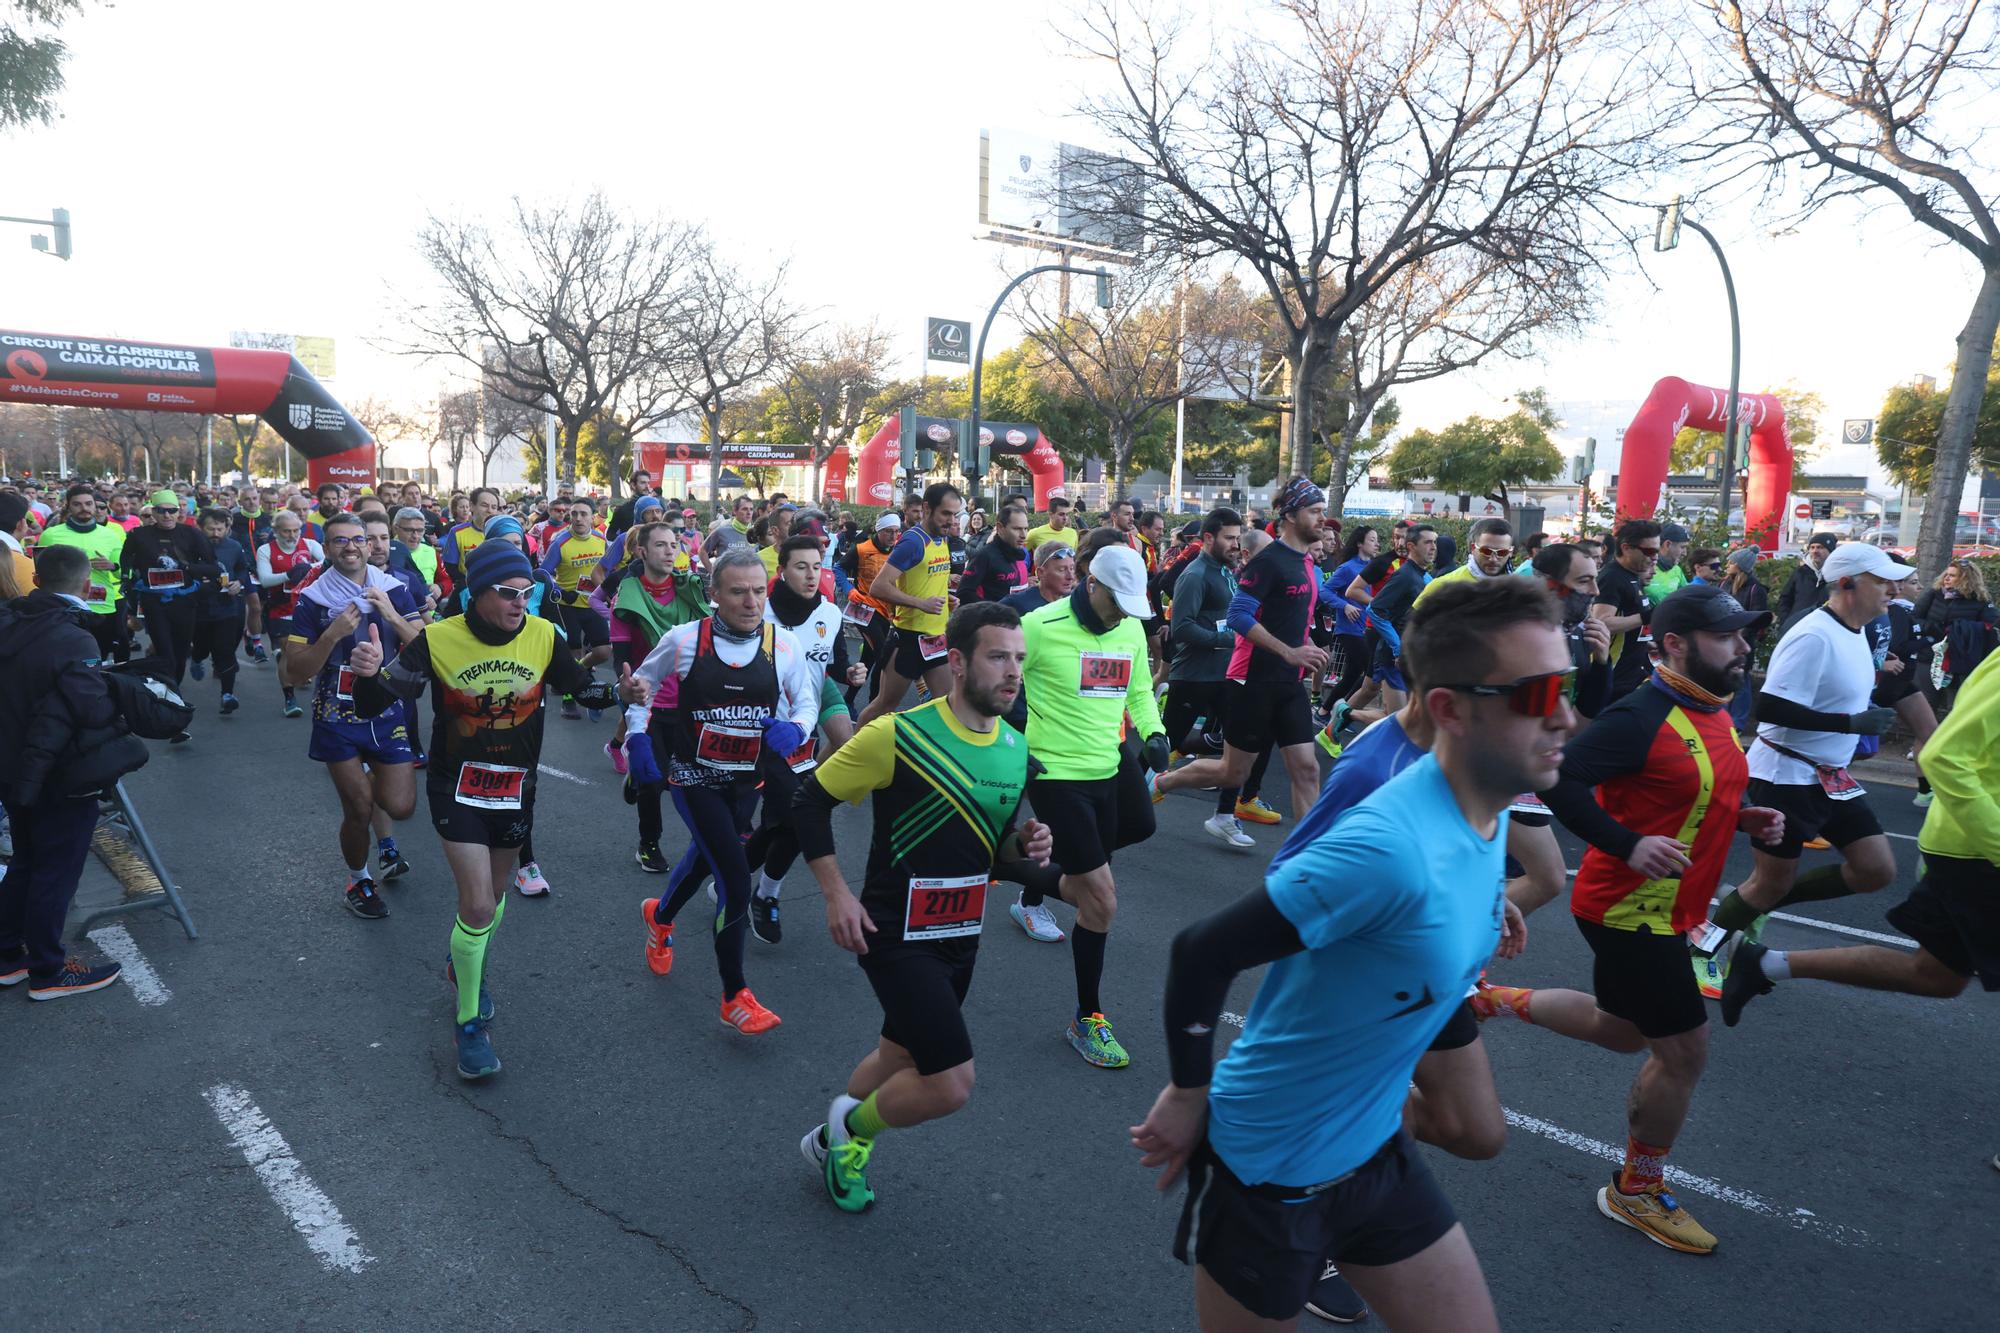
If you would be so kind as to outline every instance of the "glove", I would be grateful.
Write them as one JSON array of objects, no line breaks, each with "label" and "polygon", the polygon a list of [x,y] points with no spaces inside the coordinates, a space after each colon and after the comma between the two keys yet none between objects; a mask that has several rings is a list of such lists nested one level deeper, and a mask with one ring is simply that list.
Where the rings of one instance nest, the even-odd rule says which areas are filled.
[{"label": "glove", "polygon": [[1884,734],[1897,716],[1893,708],[1875,707],[1850,716],[1850,734],[1878,736]]},{"label": "glove", "polygon": [[287,571],[286,578],[288,584],[296,584],[302,581],[312,573],[312,567],[308,564],[300,563],[294,565]]},{"label": "glove", "polygon": [[791,721],[772,715],[763,719],[761,723],[766,742],[782,757],[791,755],[805,743],[806,735],[803,730]]},{"label": "glove", "polygon": [[1142,747],[1142,755],[1148,768],[1155,772],[1164,772],[1169,769],[1171,758],[1171,747],[1165,732],[1159,732],[1147,738]]},{"label": "glove", "polygon": [[635,733],[628,736],[625,743],[629,772],[634,781],[641,786],[663,784],[664,778],[655,756],[650,736],[644,733]]}]

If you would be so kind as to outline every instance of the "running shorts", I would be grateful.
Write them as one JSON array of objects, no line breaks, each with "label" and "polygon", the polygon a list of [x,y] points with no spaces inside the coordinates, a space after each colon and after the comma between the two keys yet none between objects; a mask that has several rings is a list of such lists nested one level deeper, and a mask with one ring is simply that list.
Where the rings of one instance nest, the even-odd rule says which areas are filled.
[{"label": "running shorts", "polygon": [[1409,688],[1396,658],[1387,645],[1378,639],[1375,644],[1370,670],[1371,678],[1385,685],[1407,693]]},{"label": "running shorts", "polygon": [[839,686],[829,673],[822,681],[819,722],[822,726],[832,717],[847,717],[851,715]]},{"label": "running shorts", "polygon": [[1152,803],[1137,761],[1128,756],[1122,757],[1119,772],[1107,778],[1082,780],[1059,780],[1038,776],[1031,778],[1027,792],[1036,818],[1050,827],[1053,844],[1051,860],[1067,874],[1083,875],[1109,863],[1112,852],[1151,837],[1156,826]]},{"label": "running shorts", "polygon": [[[921,678],[926,671],[940,669],[947,665],[947,654],[943,644],[943,631],[933,637],[899,627],[893,630],[891,665],[900,674],[911,682]],[[926,657],[921,642],[926,638],[935,640],[931,645],[936,653],[935,657]]]},{"label": "running shorts", "polygon": [[1481,1026],[1469,998],[1462,1001],[1428,1049],[1432,1051],[1446,1051],[1460,1049],[1479,1039]]},{"label": "running shorts", "polygon": [[485,810],[458,802],[451,788],[427,784],[427,797],[434,829],[442,840],[501,849],[518,848],[526,841],[532,828],[532,809],[513,811]]},{"label": "running shorts", "polygon": [[1457,1224],[1456,1215],[1406,1131],[1400,1131],[1364,1164],[1335,1181],[1309,1186],[1245,1185],[1221,1162],[1205,1139],[1189,1159],[1187,1194],[1172,1253],[1184,1263],[1199,1265],[1232,1299],[1263,1319],[1290,1320],[1299,1316],[1327,1261],[1378,1267],[1406,1260],[1428,1249]]},{"label": "running shorts", "polygon": [[1280,748],[1311,742],[1317,730],[1313,722],[1306,686],[1303,681],[1231,681],[1225,713],[1223,735],[1228,746],[1255,755],[1275,745]]},{"label": "running shorts", "polygon": [[928,941],[885,940],[880,934],[858,960],[883,1009],[882,1038],[910,1051],[918,1073],[929,1077],[970,1061],[974,1053],[961,1009],[972,979],[978,943],[977,937]]},{"label": "running shorts", "polygon": [[414,759],[403,709],[397,708],[383,716],[363,721],[314,720],[311,729],[308,755],[313,761],[330,763],[359,758],[373,766],[411,763]]},{"label": "running shorts", "polygon": [[1907,898],[1887,913],[1888,922],[1914,939],[1926,951],[1963,977],[1977,976],[1987,991],[2000,990],[2000,867],[1990,862],[1924,853],[1922,876]]},{"label": "running shorts", "polygon": [[1786,816],[1783,841],[1773,844],[1753,839],[1754,848],[1781,859],[1798,859],[1804,842],[1822,836],[1837,850],[1869,836],[1880,836],[1883,830],[1865,795],[1835,802],[1817,782],[1809,784],[1779,784],[1752,777],[1749,781],[1744,804],[1778,809]]},{"label": "running shorts", "polygon": [[1919,672],[1917,666],[1906,664],[1905,669],[1897,675],[1878,675],[1876,685],[1871,696],[1873,706],[1893,708],[1903,699],[1920,692]]},{"label": "running shorts", "polygon": [[1667,1038],[1700,1029],[1707,1021],[1706,1009],[1690,961],[1684,933],[1655,934],[1648,930],[1623,930],[1574,916],[1577,927],[1594,954],[1593,978],[1597,1008],[1631,1023],[1647,1038]]},{"label": "running shorts", "polygon": [[592,649],[610,644],[610,629],[602,615],[589,606],[574,606],[559,603],[556,609],[565,640],[572,650],[580,648]]}]

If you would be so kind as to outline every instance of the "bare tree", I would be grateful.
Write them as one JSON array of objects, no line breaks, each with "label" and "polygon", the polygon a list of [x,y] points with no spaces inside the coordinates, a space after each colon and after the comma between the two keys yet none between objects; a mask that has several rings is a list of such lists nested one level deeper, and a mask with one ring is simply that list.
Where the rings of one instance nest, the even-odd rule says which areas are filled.
[{"label": "bare tree", "polygon": [[811,334],[802,313],[784,298],[787,268],[783,263],[763,278],[753,278],[705,247],[690,256],[691,271],[684,304],[676,322],[680,355],[666,361],[669,377],[692,409],[700,413],[709,450],[710,497],[718,496],[725,413],[743,390],[755,387],[770,376],[800,342]]},{"label": "bare tree", "polygon": [[475,390],[458,390],[440,394],[432,424],[432,436],[444,449],[450,472],[450,491],[459,490],[461,469],[468,450],[475,448],[481,437],[481,405],[479,392]]},{"label": "bare tree", "polygon": [[576,480],[576,443],[586,421],[615,409],[640,377],[655,373],[673,347],[686,300],[685,281],[690,263],[708,252],[701,231],[681,222],[630,218],[597,193],[578,203],[531,206],[516,199],[513,214],[499,234],[478,223],[430,217],[419,237],[418,249],[438,281],[435,292],[406,311],[411,336],[393,348],[409,355],[463,363],[492,383],[496,394],[533,411],[552,407],[562,430],[561,469],[564,479]]},{"label": "bare tree", "polygon": [[378,476],[387,465],[388,450],[393,442],[417,439],[428,441],[430,423],[424,420],[424,414],[377,395],[370,395],[349,406],[352,415],[369,432],[375,443],[375,468]]},{"label": "bare tree", "polygon": [[1961,332],[1918,539],[1917,564],[1928,581],[1950,560],[1959,501],[1977,431],[2000,314],[2000,229],[1993,206],[2000,183],[1989,160],[1992,87],[2000,36],[1977,0],[1932,4],[1893,0],[1766,0],[1748,11],[1734,0],[1706,0],[1719,27],[1728,69],[1698,93],[1696,104],[1709,112],[1694,154],[1779,189],[1797,179],[1804,189],[1801,218],[1848,196],[1893,203],[1977,262],[1982,279]]},{"label": "bare tree", "polygon": [[1365,7],[1328,0],[1276,0],[1271,14],[1254,16],[1235,45],[1218,49],[1204,32],[1182,52],[1179,27],[1119,0],[1094,0],[1071,39],[1076,50],[1107,65],[1113,92],[1088,102],[1084,112],[1130,161],[1108,170],[1141,178],[1090,192],[1128,219],[1138,197],[1155,243],[1190,258],[1229,255],[1256,275],[1273,299],[1293,397],[1286,444],[1292,471],[1308,474],[1316,429],[1313,392],[1350,319],[1406,269],[1453,250],[1473,250],[1532,283],[1553,272],[1592,272],[1619,242],[1601,211],[1610,191],[1631,177],[1647,154],[1644,62],[1613,49],[1613,25],[1639,26],[1631,0],[1395,0]]},{"label": "bare tree", "polygon": [[787,358],[774,393],[785,426],[810,445],[811,493],[816,498],[821,493],[821,471],[826,459],[838,445],[849,440],[866,419],[869,402],[884,386],[892,348],[891,336],[872,321],[866,325],[845,325],[801,342]]}]

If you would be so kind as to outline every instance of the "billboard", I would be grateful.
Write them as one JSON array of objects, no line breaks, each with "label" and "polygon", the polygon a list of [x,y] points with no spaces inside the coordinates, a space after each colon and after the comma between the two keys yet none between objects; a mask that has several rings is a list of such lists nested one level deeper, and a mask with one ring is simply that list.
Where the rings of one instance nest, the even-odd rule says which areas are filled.
[{"label": "billboard", "polygon": [[1141,169],[1113,155],[1017,131],[999,129],[981,131],[979,221],[989,226],[1126,253],[1136,252],[1142,245],[1146,187]]},{"label": "billboard", "polygon": [[[722,444],[720,462],[725,467],[760,467],[809,466],[811,461],[811,446],[804,444],[772,444],[760,442],[729,441]],[[635,446],[640,466],[657,475],[663,466],[693,464],[706,466],[709,458],[709,447],[705,443],[642,441]]]},{"label": "billboard", "polygon": [[969,364],[971,357],[971,334],[969,321],[962,321],[932,317],[928,319],[926,341],[926,360]]}]

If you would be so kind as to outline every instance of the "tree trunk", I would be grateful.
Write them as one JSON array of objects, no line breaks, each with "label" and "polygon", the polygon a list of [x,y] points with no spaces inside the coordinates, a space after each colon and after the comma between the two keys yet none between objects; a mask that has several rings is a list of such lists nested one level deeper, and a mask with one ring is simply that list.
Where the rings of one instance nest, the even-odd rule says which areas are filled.
[{"label": "tree trunk", "polygon": [[1133,432],[1127,424],[1107,422],[1112,446],[1112,473],[1110,493],[1111,504],[1127,498],[1127,476],[1134,439]]},{"label": "tree trunk", "polygon": [[2000,332],[2000,265],[1986,269],[1975,303],[1957,341],[1957,359],[1939,430],[1934,465],[1917,542],[1917,566],[1927,587],[1951,561],[1959,507],[1982,406],[1996,332]]},{"label": "tree trunk", "polygon": [[709,460],[710,505],[719,507],[721,440],[721,405],[719,401],[704,404],[702,409],[708,441]]},{"label": "tree trunk", "polygon": [[1289,459],[1289,466],[1279,484],[1293,476],[1310,476],[1313,469],[1313,435],[1315,424],[1311,387],[1318,375],[1322,359],[1322,350],[1312,336],[1302,339],[1299,350],[1287,358],[1291,382],[1290,398],[1292,403],[1283,453]]}]

